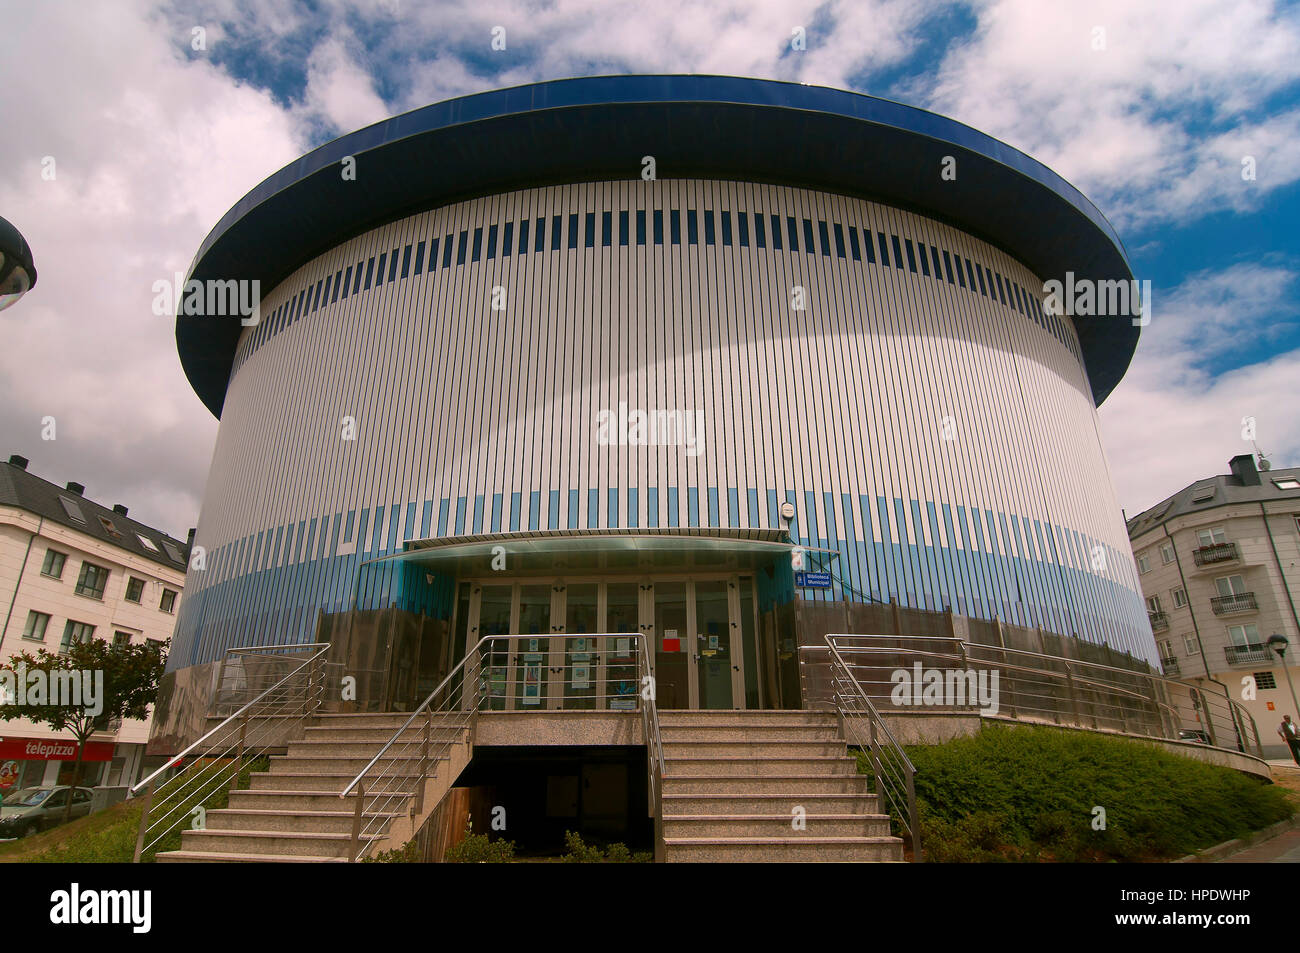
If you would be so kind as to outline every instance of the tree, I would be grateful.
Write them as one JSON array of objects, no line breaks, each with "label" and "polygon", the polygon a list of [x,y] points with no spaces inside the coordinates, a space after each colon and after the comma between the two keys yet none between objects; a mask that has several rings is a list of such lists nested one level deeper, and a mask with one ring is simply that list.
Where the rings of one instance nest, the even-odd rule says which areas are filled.
[{"label": "tree", "polygon": [[[85,744],[95,732],[107,730],[110,723],[121,718],[146,719],[165,666],[167,643],[150,642],[114,644],[94,639],[72,645],[63,653],[51,653],[43,647],[34,656],[25,652],[12,658],[0,671],[8,696],[0,706],[0,721],[24,718],[44,725],[57,732],[70,732],[78,743],[72,788],[79,786],[82,776]],[[94,681],[90,705],[72,703],[66,686],[89,678]],[[72,799],[70,791],[66,801],[64,822],[70,817]],[[84,703],[92,689],[88,685],[76,697]]]}]

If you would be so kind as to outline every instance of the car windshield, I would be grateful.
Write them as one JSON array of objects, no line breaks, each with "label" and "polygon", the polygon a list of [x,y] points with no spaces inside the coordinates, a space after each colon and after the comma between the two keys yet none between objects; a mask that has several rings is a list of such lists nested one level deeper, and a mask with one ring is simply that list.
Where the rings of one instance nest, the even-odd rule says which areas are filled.
[{"label": "car windshield", "polygon": [[35,789],[28,791],[18,793],[19,800],[9,802],[9,806],[21,806],[25,807],[38,806],[48,798],[53,792],[49,789]]}]

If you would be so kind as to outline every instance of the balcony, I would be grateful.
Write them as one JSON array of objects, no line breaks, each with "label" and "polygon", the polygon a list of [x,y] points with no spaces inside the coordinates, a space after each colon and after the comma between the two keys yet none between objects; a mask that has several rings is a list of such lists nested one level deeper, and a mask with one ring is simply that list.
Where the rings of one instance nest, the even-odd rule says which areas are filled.
[{"label": "balcony", "polygon": [[1150,622],[1153,632],[1165,630],[1169,628],[1169,620],[1167,614],[1161,610],[1154,612],[1149,612],[1149,616]]},{"label": "balcony", "polygon": [[1239,560],[1239,551],[1235,542],[1225,542],[1203,547],[1193,550],[1194,563],[1197,567],[1214,566]]},{"label": "balcony", "polygon": [[1161,667],[1166,676],[1178,676],[1180,672],[1179,660],[1175,657],[1161,658]]},{"label": "balcony", "polygon": [[1225,596],[1216,596],[1211,599],[1211,605],[1213,612],[1217,615],[1227,615],[1258,611],[1258,606],[1254,592],[1246,592]]},{"label": "balcony", "polygon": [[1264,644],[1250,644],[1248,645],[1230,645],[1225,647],[1225,657],[1229,665],[1267,663],[1274,660],[1270,650]]}]

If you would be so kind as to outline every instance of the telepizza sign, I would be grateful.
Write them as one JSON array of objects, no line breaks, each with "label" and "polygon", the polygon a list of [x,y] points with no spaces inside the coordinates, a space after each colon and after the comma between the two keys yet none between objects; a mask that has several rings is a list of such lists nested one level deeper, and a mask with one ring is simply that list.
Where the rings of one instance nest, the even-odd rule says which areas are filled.
[{"label": "telepizza sign", "polygon": [[[77,745],[75,741],[56,739],[11,739],[0,739],[0,762],[8,760],[45,760],[68,761],[75,760],[77,756]],[[111,761],[113,754],[114,744],[110,742],[86,742],[82,757],[82,761]]]}]

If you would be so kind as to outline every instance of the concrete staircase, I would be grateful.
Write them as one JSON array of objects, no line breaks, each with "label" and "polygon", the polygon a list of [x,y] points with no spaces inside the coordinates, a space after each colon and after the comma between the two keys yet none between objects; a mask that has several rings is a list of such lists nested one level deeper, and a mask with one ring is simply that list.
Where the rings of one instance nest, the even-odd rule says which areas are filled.
[{"label": "concrete staircase", "polygon": [[[404,713],[376,714],[321,715],[301,740],[289,741],[286,754],[271,756],[269,771],[251,775],[249,790],[231,791],[227,808],[207,811],[205,829],[183,831],[181,850],[157,854],[157,863],[197,862],[347,862],[356,798],[339,799],[338,794],[357,775],[410,716]],[[406,843],[442,798],[471,757],[468,731],[435,718],[430,750],[449,740],[454,743],[443,751],[432,778],[426,780],[422,815],[409,819],[408,812],[416,791],[418,762],[404,760],[418,750],[423,737],[423,719],[418,720],[391,750],[395,755],[407,739],[415,742],[399,760],[380,759],[369,777],[382,776],[381,787],[402,793],[393,798],[368,795],[363,810],[363,830],[372,818],[379,818],[368,840],[374,841],[370,855]]]},{"label": "concrete staircase", "polygon": [[[857,773],[856,759],[849,754],[836,715],[803,711],[659,711],[665,766],[662,790],[664,855],[667,862],[871,862],[903,860],[902,840],[891,835],[888,815],[882,813],[876,795],[867,792],[867,778]],[[795,827],[796,808],[803,809],[804,830]]]}]

